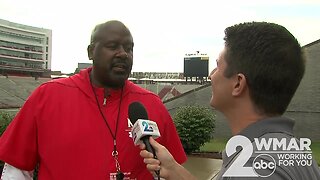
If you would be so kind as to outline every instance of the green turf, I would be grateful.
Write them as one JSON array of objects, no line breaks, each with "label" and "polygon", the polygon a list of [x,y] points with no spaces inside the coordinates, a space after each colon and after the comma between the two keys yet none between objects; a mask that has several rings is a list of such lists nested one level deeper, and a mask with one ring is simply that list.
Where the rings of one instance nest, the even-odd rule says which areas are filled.
[{"label": "green turf", "polygon": [[315,158],[319,166],[320,166],[320,142],[312,142],[311,148],[313,157]]},{"label": "green turf", "polygon": [[217,139],[213,139],[209,142],[204,144],[200,149],[200,151],[207,152],[220,152],[224,150],[225,148],[226,142],[227,144],[228,139],[219,139],[215,138]]}]

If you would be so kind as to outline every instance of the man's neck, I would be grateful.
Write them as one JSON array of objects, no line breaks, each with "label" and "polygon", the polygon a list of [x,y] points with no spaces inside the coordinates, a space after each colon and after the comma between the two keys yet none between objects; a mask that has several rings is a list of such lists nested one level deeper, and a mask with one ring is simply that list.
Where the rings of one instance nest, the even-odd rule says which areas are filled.
[{"label": "man's neck", "polygon": [[97,81],[94,75],[94,69],[92,69],[89,75],[90,81],[93,86],[101,88],[105,88],[98,80]]},{"label": "man's neck", "polygon": [[258,121],[258,118],[247,116],[243,118],[238,118],[231,120],[229,120],[229,125],[231,129],[232,133],[232,135],[236,135],[239,134],[239,133],[250,125]]},{"label": "man's neck", "polygon": [[226,117],[233,135],[236,135],[240,133],[240,132],[251,124],[252,124],[258,121],[267,117],[266,115],[263,115],[256,112],[253,108],[245,107],[241,107],[237,108],[234,108],[228,112],[224,113]]},{"label": "man's neck", "polygon": [[108,86],[99,82],[95,76],[94,73],[94,69],[92,69],[89,75],[90,81],[92,85],[99,88],[103,88],[105,89],[105,93],[106,95],[109,94],[111,88],[112,89],[117,90],[121,90],[122,87],[114,87]]}]

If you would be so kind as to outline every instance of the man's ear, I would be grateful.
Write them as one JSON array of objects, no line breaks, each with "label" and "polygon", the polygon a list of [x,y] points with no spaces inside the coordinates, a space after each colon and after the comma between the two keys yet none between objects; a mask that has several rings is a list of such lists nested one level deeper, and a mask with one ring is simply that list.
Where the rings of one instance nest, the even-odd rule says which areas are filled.
[{"label": "man's ear", "polygon": [[233,96],[239,96],[244,93],[244,92],[247,88],[247,81],[245,75],[241,73],[240,73],[236,75],[235,80],[235,81],[232,93]]},{"label": "man's ear", "polygon": [[88,44],[87,50],[88,58],[91,60],[93,60],[93,56],[94,46],[95,45],[91,44],[89,46]]}]

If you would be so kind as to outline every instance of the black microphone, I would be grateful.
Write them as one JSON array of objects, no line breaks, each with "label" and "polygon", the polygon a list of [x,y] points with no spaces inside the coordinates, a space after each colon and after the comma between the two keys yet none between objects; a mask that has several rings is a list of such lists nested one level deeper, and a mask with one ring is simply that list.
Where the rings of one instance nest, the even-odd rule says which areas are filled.
[{"label": "black microphone", "polygon": [[[133,127],[137,127],[139,132],[135,132],[134,131],[132,135],[134,140],[137,139],[135,142],[136,146],[138,144],[136,143],[139,139],[143,141],[143,142],[146,146],[146,150],[150,152],[156,157],[155,151],[153,147],[151,145],[149,141],[149,137],[153,135],[150,135],[144,131],[142,131],[146,129],[146,127],[153,127],[149,125],[151,124],[149,123],[142,123],[142,127],[143,129],[141,132],[139,127],[141,127],[137,124],[138,119],[144,120],[148,120],[148,115],[146,110],[144,106],[139,102],[134,102],[129,105],[128,115],[131,122],[131,123],[135,125],[135,124],[137,125]],[[154,128],[152,128],[153,131],[151,132],[154,132]],[[143,121],[146,122],[148,121]]]},{"label": "black microphone", "polygon": [[[134,124],[132,130],[132,136],[135,145],[139,144],[139,140],[142,140],[146,147],[147,151],[152,153],[155,159],[157,159],[157,157],[154,149],[151,145],[149,141],[149,137],[153,136],[154,138],[160,137],[160,133],[156,123],[152,121],[148,120],[148,115],[146,110],[144,106],[139,102],[133,102],[129,105],[128,114],[129,118],[132,124]],[[158,179],[160,179],[160,171],[156,171],[157,176],[158,174]]]}]

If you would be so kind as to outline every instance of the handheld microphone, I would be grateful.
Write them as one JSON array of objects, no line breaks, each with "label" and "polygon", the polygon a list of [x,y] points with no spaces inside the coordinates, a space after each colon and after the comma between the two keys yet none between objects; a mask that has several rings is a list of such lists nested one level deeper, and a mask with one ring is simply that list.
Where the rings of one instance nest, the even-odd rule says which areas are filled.
[{"label": "handheld microphone", "polygon": [[[129,105],[128,114],[130,120],[132,124],[134,124],[131,132],[134,143],[136,145],[141,144],[141,139],[146,146],[147,151],[152,153],[154,158],[157,159],[157,157],[154,149],[151,145],[149,141],[149,137],[151,136],[154,138],[160,137],[160,133],[156,123],[152,121],[148,120],[148,115],[144,106],[139,102],[134,102]],[[158,170],[154,172],[157,174],[158,180],[160,180],[160,170]]]},{"label": "handheld microphone", "polygon": [[129,109],[128,112],[129,118],[132,124],[134,124],[131,133],[132,133],[132,137],[135,145],[139,145],[143,142],[146,146],[146,150],[152,153],[156,159],[156,155],[154,149],[151,145],[149,141],[149,137],[151,136],[154,138],[156,138],[160,137],[160,133],[157,125],[155,122],[148,120],[148,115],[144,106],[139,102],[134,102],[129,105]]}]

